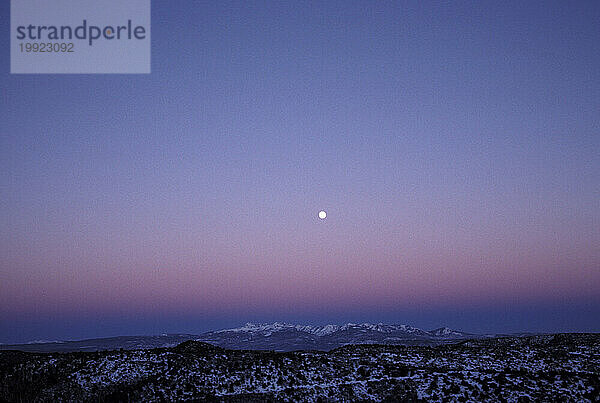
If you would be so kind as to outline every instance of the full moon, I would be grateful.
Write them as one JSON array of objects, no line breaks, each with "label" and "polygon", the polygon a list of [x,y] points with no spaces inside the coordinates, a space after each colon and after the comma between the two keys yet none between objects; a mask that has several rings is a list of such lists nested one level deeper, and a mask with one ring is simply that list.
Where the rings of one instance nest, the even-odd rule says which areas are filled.
[{"label": "full moon", "polygon": [[327,216],[326,212],[322,210],[322,212],[321,210],[318,214],[318,217],[321,219],[325,219]]}]

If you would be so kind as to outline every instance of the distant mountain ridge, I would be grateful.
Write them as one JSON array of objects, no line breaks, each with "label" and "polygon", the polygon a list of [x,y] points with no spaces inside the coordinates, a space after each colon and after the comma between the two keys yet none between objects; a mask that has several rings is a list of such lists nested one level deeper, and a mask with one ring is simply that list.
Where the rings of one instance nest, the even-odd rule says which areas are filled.
[{"label": "distant mountain ridge", "polygon": [[386,333],[403,332],[408,334],[437,337],[445,337],[452,336],[457,337],[472,336],[472,334],[458,331],[445,327],[438,328],[430,331],[425,331],[415,327],[407,325],[393,325],[380,323],[376,324],[366,323],[359,324],[353,323],[349,323],[342,325],[329,324],[324,326],[302,325],[298,325],[280,322],[257,324],[249,322],[242,327],[237,328],[220,330],[207,333],[220,333],[235,332],[258,333],[270,333],[289,330],[295,330],[318,336],[324,336],[338,332],[356,329]]},{"label": "distant mountain ridge", "polygon": [[17,350],[35,352],[54,352],[149,349],[154,348],[171,347],[189,340],[203,341],[220,347],[233,349],[288,351],[301,350],[318,350],[327,351],[349,344],[393,344],[416,345],[435,345],[455,342],[466,339],[488,337],[459,331],[444,327],[427,331],[408,325],[375,324],[367,323],[358,324],[352,323],[341,325],[330,324],[321,326],[292,324],[281,322],[259,324],[247,323],[242,327],[212,331],[200,334],[166,334],[155,336],[125,336],[74,341],[32,342],[24,344],[0,345],[0,350]]},{"label": "distant mountain ridge", "polygon": [[121,336],[79,340],[28,342],[23,344],[0,344],[0,350],[18,350],[28,352],[68,352],[81,351],[86,352],[123,349],[128,350],[149,349],[163,347],[173,347],[183,342],[196,339],[199,335],[189,334],[161,334],[163,335],[141,336]]},{"label": "distant mountain ridge", "polygon": [[196,339],[230,349],[245,349],[287,351],[300,350],[323,350],[327,351],[347,344],[397,344],[418,345],[429,344],[433,345],[457,341],[462,339],[475,338],[480,336],[459,331],[444,327],[427,331],[408,325],[399,325],[363,323],[362,324],[350,323],[339,325],[330,324],[324,326],[302,325],[277,322],[269,324],[262,324],[248,323],[240,328],[226,329],[205,333]]}]

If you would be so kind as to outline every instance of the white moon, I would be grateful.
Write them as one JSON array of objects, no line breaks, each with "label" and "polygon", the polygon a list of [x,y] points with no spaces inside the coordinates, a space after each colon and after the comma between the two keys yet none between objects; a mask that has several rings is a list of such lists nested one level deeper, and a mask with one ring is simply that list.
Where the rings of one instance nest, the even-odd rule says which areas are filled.
[{"label": "white moon", "polygon": [[325,219],[327,216],[326,212],[322,210],[322,212],[321,210],[318,214],[318,217],[321,219]]}]

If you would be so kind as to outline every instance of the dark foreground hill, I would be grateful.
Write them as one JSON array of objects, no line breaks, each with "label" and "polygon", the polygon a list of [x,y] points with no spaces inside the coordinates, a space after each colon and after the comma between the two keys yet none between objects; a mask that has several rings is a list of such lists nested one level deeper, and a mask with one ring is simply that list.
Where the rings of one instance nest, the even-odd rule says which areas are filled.
[{"label": "dark foreground hill", "polygon": [[419,401],[451,401],[598,401],[600,397],[600,334],[559,334],[540,336],[478,339],[434,346],[350,345],[327,352],[312,351],[282,352],[227,350],[199,341],[187,341],[175,347],[155,349],[43,354],[8,351],[0,351],[0,401],[194,401]]}]

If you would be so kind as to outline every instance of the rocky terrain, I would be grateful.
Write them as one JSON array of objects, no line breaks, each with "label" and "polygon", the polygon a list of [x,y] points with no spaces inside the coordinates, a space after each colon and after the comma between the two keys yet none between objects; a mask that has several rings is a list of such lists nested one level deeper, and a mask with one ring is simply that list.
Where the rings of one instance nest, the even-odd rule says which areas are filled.
[{"label": "rocky terrain", "polygon": [[380,345],[349,345],[326,352],[320,351],[275,352],[269,351],[228,350],[199,341],[186,341],[175,347],[139,350],[57,353],[31,353],[12,351],[0,351],[0,401],[190,401],[194,400],[223,401],[449,401],[600,401],[600,334],[558,334],[523,337],[482,338],[430,346]]}]

